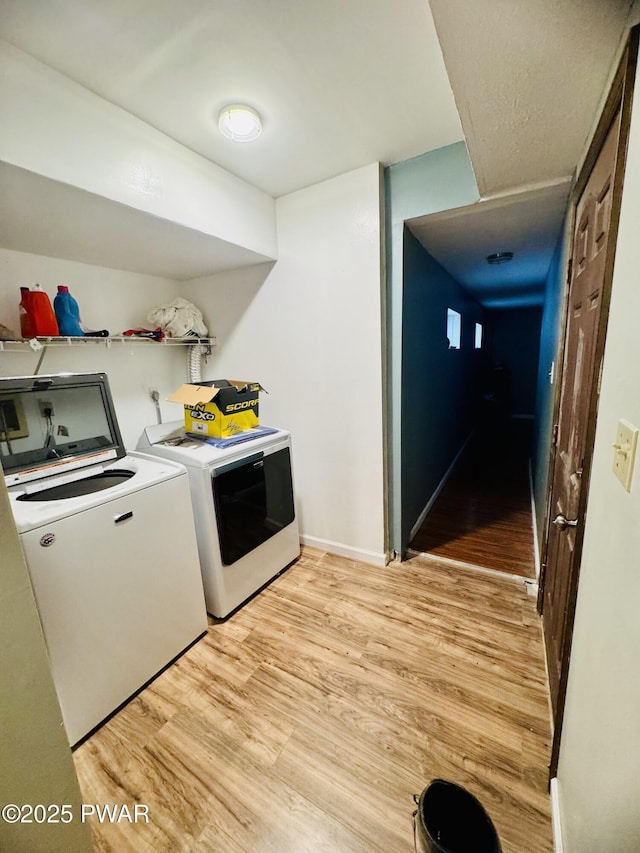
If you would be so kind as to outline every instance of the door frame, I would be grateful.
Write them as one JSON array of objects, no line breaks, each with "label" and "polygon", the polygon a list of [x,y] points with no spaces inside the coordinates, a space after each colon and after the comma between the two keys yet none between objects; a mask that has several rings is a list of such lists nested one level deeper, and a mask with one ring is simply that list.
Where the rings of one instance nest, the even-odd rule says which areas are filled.
[{"label": "door frame", "polygon": [[[569,220],[565,234],[565,264],[562,309],[563,316],[559,336],[556,362],[558,366],[553,405],[553,429],[547,476],[547,491],[538,598],[538,611],[544,620],[543,607],[548,543],[552,512],[551,499],[556,454],[561,392],[565,357],[565,341],[567,328],[572,255],[577,205],[617,111],[621,108],[621,123],[614,180],[609,239],[605,263],[601,313],[596,335],[593,372],[594,379],[588,405],[585,456],[577,518],[586,519],[602,369],[611,296],[616,247],[634,87],[640,36],[640,24],[630,31],[586,155],[574,179],[570,197]],[[565,705],[585,524],[580,524],[576,530],[574,563],[569,585],[568,605],[565,617],[562,663],[555,720],[553,720],[553,741],[550,765],[550,779],[556,775]]]}]

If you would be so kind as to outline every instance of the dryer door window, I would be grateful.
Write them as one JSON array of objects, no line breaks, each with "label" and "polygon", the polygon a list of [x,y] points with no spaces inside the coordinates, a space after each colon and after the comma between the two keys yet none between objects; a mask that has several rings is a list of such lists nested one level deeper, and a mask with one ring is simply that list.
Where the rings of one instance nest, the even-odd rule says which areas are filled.
[{"label": "dryer door window", "polygon": [[259,453],[214,470],[212,474],[212,484],[222,562],[226,566],[231,565],[269,539],[294,521],[295,516],[289,447],[267,455]]}]

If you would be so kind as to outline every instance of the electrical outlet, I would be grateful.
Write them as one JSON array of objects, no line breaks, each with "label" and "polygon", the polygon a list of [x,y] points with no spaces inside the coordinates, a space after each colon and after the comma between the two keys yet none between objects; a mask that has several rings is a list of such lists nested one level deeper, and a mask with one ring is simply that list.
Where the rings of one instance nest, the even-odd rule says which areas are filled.
[{"label": "electrical outlet", "polygon": [[51,402],[47,401],[38,400],[38,403],[41,417],[46,419],[54,416],[54,410]]},{"label": "electrical outlet", "polygon": [[614,473],[627,491],[631,491],[631,484],[638,440],[638,428],[624,420],[620,420],[618,424],[616,439],[613,445],[614,451],[614,460],[613,469]]}]

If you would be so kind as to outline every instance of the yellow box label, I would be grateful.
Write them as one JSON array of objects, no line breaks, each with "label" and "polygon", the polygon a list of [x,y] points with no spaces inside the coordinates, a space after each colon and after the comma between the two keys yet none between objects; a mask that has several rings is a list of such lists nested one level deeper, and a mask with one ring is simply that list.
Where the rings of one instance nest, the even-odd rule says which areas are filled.
[{"label": "yellow box label", "polygon": [[252,407],[227,415],[222,414],[214,403],[208,403],[184,408],[186,432],[201,435],[215,437],[229,437],[259,425],[259,419]]}]

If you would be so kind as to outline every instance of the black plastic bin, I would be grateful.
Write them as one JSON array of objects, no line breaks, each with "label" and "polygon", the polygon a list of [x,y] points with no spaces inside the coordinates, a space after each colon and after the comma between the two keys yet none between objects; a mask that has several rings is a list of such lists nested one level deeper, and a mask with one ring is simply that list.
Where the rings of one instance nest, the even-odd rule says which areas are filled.
[{"label": "black plastic bin", "polygon": [[436,779],[430,783],[417,800],[418,809],[414,814],[415,845],[417,853],[501,853],[500,843],[492,821],[479,801],[464,788],[454,783]]}]

